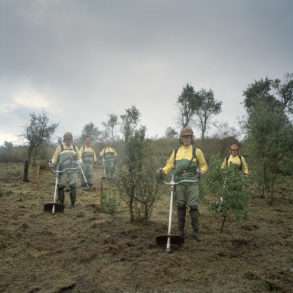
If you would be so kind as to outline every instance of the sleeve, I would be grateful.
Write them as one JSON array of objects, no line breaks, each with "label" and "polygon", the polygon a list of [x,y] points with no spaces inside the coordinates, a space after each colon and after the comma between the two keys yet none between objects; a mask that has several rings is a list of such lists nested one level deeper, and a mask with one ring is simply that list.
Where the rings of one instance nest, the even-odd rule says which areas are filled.
[{"label": "sleeve", "polygon": [[117,151],[114,149],[113,148],[114,156],[118,156]]},{"label": "sleeve", "polygon": [[197,158],[200,171],[201,174],[203,174],[207,173],[208,169],[208,167],[205,157],[203,153],[200,149],[197,149],[196,152],[196,158]]},{"label": "sleeve", "polygon": [[99,154],[101,158],[104,154],[105,150],[104,148],[103,148],[100,153],[101,154]]},{"label": "sleeve", "polygon": [[81,147],[78,153],[79,154],[79,158],[82,158],[83,156],[83,147]]},{"label": "sleeve", "polygon": [[174,158],[175,152],[174,149],[171,155],[167,161],[165,166],[163,167],[163,171],[165,175],[167,175],[171,172],[174,167]]},{"label": "sleeve", "polygon": [[225,169],[226,167],[226,160],[228,159],[225,158],[221,166],[221,169]]},{"label": "sleeve", "polygon": [[94,161],[95,162],[97,162],[97,159],[95,150],[93,148]]},{"label": "sleeve", "polygon": [[52,162],[55,166],[58,162],[60,153],[61,153],[61,148],[62,147],[58,146],[55,151],[52,158]]},{"label": "sleeve", "polygon": [[249,172],[248,165],[244,157],[240,157],[242,158],[242,171],[244,175],[249,175]]}]

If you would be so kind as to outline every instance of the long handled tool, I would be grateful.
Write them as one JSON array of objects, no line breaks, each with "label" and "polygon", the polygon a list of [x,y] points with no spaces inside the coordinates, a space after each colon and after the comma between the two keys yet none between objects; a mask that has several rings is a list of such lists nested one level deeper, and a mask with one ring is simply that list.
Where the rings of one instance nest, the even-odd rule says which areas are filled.
[{"label": "long handled tool", "polygon": [[156,239],[157,244],[160,246],[166,246],[166,250],[168,253],[171,252],[171,246],[176,246],[180,247],[184,242],[184,238],[180,236],[171,234],[172,228],[172,219],[173,207],[173,203],[175,187],[176,184],[174,180],[174,175],[172,175],[171,181],[170,183],[166,183],[164,184],[170,185],[171,190],[170,193],[170,198],[169,213],[168,230],[168,234],[166,235],[158,236]]},{"label": "long handled tool", "polygon": [[191,180],[187,179],[179,181],[180,182],[175,182],[174,175],[172,175],[170,183],[166,182],[165,183],[166,185],[170,185],[171,190],[170,195],[169,217],[168,226],[168,234],[166,235],[162,235],[157,237],[156,240],[157,245],[164,247],[166,247],[166,252],[170,253],[173,247],[174,248],[178,248],[184,244],[184,237],[178,235],[172,234],[172,222],[173,206],[175,187],[176,185],[182,183],[194,183],[198,181],[194,180]]},{"label": "long handled tool", "polygon": [[83,178],[84,181],[87,187],[87,189],[90,189],[88,182],[88,181],[85,175],[82,167],[80,163],[78,163],[80,171],[81,171]]},{"label": "long handled tool", "polygon": [[49,212],[53,214],[60,212],[60,213],[64,212],[64,205],[59,203],[57,203],[57,195],[59,180],[59,174],[71,170],[77,170],[80,168],[67,168],[61,171],[62,170],[58,170],[58,167],[55,171],[52,167],[51,169],[52,171],[55,175],[55,186],[54,190],[53,203],[46,203],[44,206],[44,210],[45,212]]},{"label": "long handled tool", "polygon": [[57,192],[59,180],[59,173],[61,173],[57,170],[54,172],[56,176],[55,181],[55,186],[54,190],[53,203],[48,203],[44,205],[44,210],[45,212],[49,212],[53,214],[57,213],[55,212],[60,212],[60,213],[64,212],[64,205],[59,203],[57,203]]}]

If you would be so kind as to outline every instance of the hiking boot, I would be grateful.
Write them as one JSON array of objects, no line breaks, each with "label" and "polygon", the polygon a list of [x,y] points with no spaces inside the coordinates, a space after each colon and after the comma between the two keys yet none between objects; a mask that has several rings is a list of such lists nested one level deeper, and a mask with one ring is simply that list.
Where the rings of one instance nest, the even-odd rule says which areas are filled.
[{"label": "hiking boot", "polygon": [[73,208],[75,206],[76,198],[76,187],[74,186],[70,186],[70,193],[71,207]]},{"label": "hiking boot", "polygon": [[199,212],[197,207],[194,207],[190,209],[190,214],[192,229],[193,229],[192,238],[197,241],[200,241],[199,232]]},{"label": "hiking boot", "polygon": [[65,192],[64,191],[64,187],[58,187],[58,202],[63,205],[64,205],[64,196]]}]

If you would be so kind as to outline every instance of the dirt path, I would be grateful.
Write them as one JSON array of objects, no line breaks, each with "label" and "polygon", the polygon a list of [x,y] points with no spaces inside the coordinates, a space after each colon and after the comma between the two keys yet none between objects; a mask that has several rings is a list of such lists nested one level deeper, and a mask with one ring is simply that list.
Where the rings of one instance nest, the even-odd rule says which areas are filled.
[{"label": "dirt path", "polygon": [[[155,245],[155,236],[165,233],[167,226],[167,209],[166,198],[163,198],[155,212],[152,222],[147,225],[129,224],[126,211],[121,211],[114,217],[100,212],[97,207],[98,195],[94,192],[82,192],[79,196],[78,203],[75,209],[66,209],[65,213],[53,216],[42,212],[42,205],[46,199],[50,199],[53,188],[53,177],[46,173],[41,176],[40,191],[32,184],[23,185],[20,180],[6,180],[2,177],[0,183],[1,190],[0,205],[0,292],[176,292],[293,292],[293,206],[281,201],[272,208],[266,205],[260,200],[252,200],[249,220],[242,224],[228,223],[224,233],[219,233],[219,222],[208,213],[206,205],[202,205],[201,225],[202,229],[202,240],[199,244],[188,237],[183,248],[171,254],[167,254]],[[50,183],[46,182],[49,175]]]}]

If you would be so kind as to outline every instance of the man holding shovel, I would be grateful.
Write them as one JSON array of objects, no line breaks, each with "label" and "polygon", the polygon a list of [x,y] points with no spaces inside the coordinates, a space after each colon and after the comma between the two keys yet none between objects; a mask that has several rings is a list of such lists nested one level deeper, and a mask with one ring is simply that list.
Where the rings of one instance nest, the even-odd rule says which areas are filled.
[{"label": "man holding shovel", "polygon": [[63,138],[63,142],[56,149],[51,161],[51,167],[57,167],[59,176],[58,193],[58,200],[60,204],[64,205],[65,187],[68,183],[70,192],[71,207],[75,206],[76,199],[76,195],[77,175],[79,168],[79,164],[81,163],[79,151],[77,147],[73,143],[73,137],[70,132],[66,132]]},{"label": "man holding shovel", "polygon": [[82,167],[84,171],[84,174],[87,180],[87,183],[82,176],[82,186],[84,187],[88,187],[88,189],[92,189],[93,184],[94,164],[96,163],[96,154],[91,144],[91,138],[90,136],[86,136],[84,144],[81,148],[80,151],[80,156],[82,160]]},{"label": "man holding shovel", "polygon": [[159,169],[159,175],[162,177],[173,171],[176,184],[176,200],[178,219],[178,225],[180,236],[184,238],[185,232],[184,233],[185,226],[186,210],[188,206],[193,230],[192,238],[200,242],[199,231],[199,179],[201,174],[205,174],[207,172],[208,168],[203,152],[198,148],[194,146],[193,132],[191,128],[182,128],[180,135],[180,144],[178,148],[173,151],[164,168]]}]

